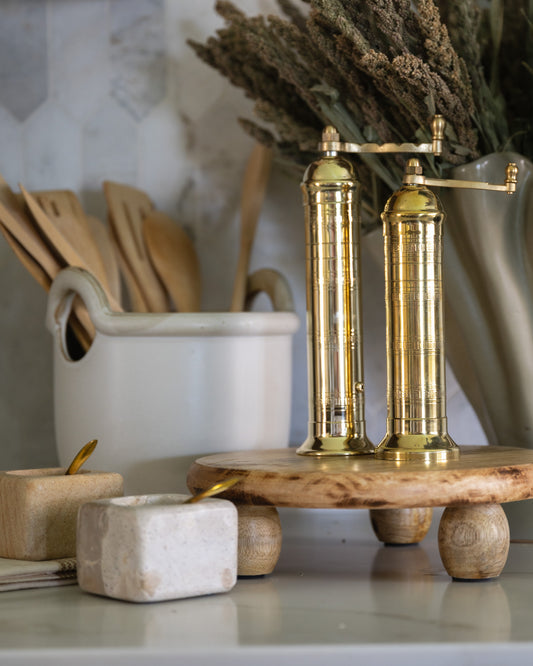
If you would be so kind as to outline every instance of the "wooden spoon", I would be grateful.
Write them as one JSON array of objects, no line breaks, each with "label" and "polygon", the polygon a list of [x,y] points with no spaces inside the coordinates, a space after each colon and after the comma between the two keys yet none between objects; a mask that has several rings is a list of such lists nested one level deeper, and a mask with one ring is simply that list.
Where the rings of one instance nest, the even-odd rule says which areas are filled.
[{"label": "wooden spoon", "polygon": [[193,244],[187,233],[166,214],[158,211],[153,211],[143,221],[143,235],[153,266],[167,290],[178,312],[196,312],[200,311],[201,291],[201,277],[199,261]]},{"label": "wooden spoon", "polygon": [[142,296],[146,306],[146,310],[154,312],[164,312],[170,310],[167,296],[151,264],[143,241],[142,226],[143,220],[153,209],[153,204],[147,195],[142,191],[127,185],[106,181],[103,185],[109,213],[109,220],[115,238],[123,256],[130,269],[128,273],[136,282],[132,290],[136,289]]},{"label": "wooden spoon", "polygon": [[248,274],[251,252],[256,229],[269,177],[272,158],[272,150],[262,144],[256,143],[248,160],[243,181],[241,200],[241,224],[240,249],[233,289],[230,311],[240,311],[244,310],[246,291],[246,282]]}]

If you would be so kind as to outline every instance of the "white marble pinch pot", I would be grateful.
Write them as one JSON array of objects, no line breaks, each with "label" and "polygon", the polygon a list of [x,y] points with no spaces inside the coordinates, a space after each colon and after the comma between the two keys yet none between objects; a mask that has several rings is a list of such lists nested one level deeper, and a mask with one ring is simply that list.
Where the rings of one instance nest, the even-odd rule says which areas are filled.
[{"label": "white marble pinch pot", "polygon": [[77,533],[77,555],[78,583],[83,591],[131,602],[152,602],[190,597],[229,591],[236,584],[238,534],[237,511],[234,505],[226,500],[211,498],[191,504],[182,504],[189,496],[178,494],[133,496],[89,502],[79,509]]}]

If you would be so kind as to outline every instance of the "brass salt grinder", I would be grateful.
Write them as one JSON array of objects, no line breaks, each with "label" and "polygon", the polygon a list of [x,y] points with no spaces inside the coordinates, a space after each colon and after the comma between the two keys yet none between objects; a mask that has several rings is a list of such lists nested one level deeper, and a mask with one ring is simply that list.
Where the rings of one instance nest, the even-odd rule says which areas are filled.
[{"label": "brass salt grinder", "polygon": [[339,137],[334,128],[326,127],[322,137],[322,157],[307,168],[302,185],[306,222],[307,351],[308,357],[309,429],[307,440],[298,448],[298,454],[319,456],[370,453],[375,449],[365,434],[361,320],[359,199],[360,186],[351,163],[339,154]]},{"label": "brass salt grinder", "polygon": [[[310,414],[309,437],[297,452],[306,455],[352,455],[375,452],[365,435],[360,297],[358,185],[349,163],[337,153],[380,153],[403,152],[441,154],[445,120],[437,115],[432,124],[432,142],[423,144],[342,144],[334,128],[325,128],[321,145],[324,156],[308,168],[302,186],[306,211],[307,243],[308,365]],[[443,461],[458,457],[459,449],[447,433],[442,268],[442,227],[445,215],[440,202],[428,186],[457,187],[512,192],[516,190],[517,166],[509,163],[504,186],[465,181],[424,178],[419,159],[408,159],[402,187],[389,198],[382,215],[384,240],[387,334],[387,434],[375,451],[376,457],[400,462],[408,460]]]}]

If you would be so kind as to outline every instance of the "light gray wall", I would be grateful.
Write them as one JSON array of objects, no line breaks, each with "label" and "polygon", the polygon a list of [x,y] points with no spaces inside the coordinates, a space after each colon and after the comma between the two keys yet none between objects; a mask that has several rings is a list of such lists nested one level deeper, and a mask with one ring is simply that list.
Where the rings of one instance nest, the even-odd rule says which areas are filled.
[{"label": "light gray wall", "polygon": [[[228,308],[238,248],[238,211],[243,168],[252,144],[236,123],[236,117],[250,115],[250,103],[215,72],[199,61],[185,44],[187,38],[204,39],[220,26],[211,0],[47,0],[12,0],[0,4],[0,172],[14,189],[21,182],[29,189],[71,188],[79,195],[87,211],[105,220],[105,205],[100,183],[106,179],[135,184],[150,194],[156,205],[186,226],[193,236],[200,255],[205,288],[203,309],[215,310]],[[51,338],[44,326],[46,295],[21,267],[4,239],[0,237],[0,416],[1,427],[0,470],[56,464],[53,423]],[[295,340],[292,442],[304,440],[307,428],[307,408],[303,216],[298,183],[275,166],[271,179],[253,256],[252,269],[267,266],[280,269],[291,283],[302,325]],[[382,269],[372,256],[381,256],[380,238],[364,241],[365,363],[368,431],[376,443],[384,433],[385,407],[384,307]],[[448,380],[450,432],[460,444],[473,444],[486,442],[476,419],[452,375]],[[237,3],[249,13],[266,13],[276,6],[269,0],[242,0]]]}]

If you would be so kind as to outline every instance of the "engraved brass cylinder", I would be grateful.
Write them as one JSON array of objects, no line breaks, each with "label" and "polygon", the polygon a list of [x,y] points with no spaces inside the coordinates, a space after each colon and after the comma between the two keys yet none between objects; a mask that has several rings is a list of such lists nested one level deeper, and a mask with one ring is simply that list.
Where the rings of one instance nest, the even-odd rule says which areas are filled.
[{"label": "engraved brass cylinder", "polygon": [[[309,430],[308,438],[298,449],[298,454],[319,456],[336,455],[354,455],[373,452],[374,448],[365,433],[363,372],[362,360],[359,195],[359,186],[352,164],[334,151],[327,151],[321,158],[309,166],[302,182],[306,227],[307,340],[308,356]],[[334,128],[327,127],[324,136],[336,136]]]},{"label": "engraved brass cylinder", "polygon": [[[392,195],[382,213],[384,242],[387,337],[387,434],[376,450],[375,457],[397,461],[413,460],[443,461],[458,457],[459,449],[447,433],[442,262],[442,229],[445,216],[437,197],[425,185],[407,184]],[[410,160],[407,172],[417,173],[420,168],[417,160]]]}]

